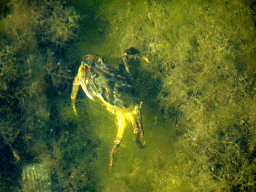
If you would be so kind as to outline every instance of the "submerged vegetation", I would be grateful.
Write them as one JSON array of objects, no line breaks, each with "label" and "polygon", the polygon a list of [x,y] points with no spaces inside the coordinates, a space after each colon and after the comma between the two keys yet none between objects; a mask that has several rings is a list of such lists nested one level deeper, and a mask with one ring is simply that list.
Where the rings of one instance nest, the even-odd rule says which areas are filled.
[{"label": "submerged vegetation", "polygon": [[60,119],[57,99],[66,98],[64,95],[70,94],[68,88],[73,80],[70,69],[74,62],[68,61],[65,55],[69,46],[73,44],[76,37],[80,21],[80,16],[76,12],[73,7],[61,1],[41,1],[13,0],[9,2],[3,2],[3,11],[1,15],[0,64],[0,115],[1,153],[4,158],[1,158],[1,171],[0,175],[1,181],[0,186],[2,190],[10,191],[12,188],[15,192],[20,189],[23,191],[39,191],[43,190],[64,191],[84,190],[90,187],[90,174],[83,170],[79,169],[75,164],[67,165],[67,159],[68,154],[65,149],[69,134],[76,126],[69,121]]},{"label": "submerged vegetation", "polygon": [[[238,0],[214,1],[132,1],[122,2],[114,0],[109,3],[97,3],[97,10],[88,11],[94,3],[90,2],[84,10],[92,15],[81,17],[72,6],[62,1],[41,0],[35,1],[19,0],[1,2],[0,39],[0,140],[1,159],[0,190],[10,186],[14,189],[26,191],[36,190],[39,182],[48,182],[47,190],[56,191],[212,191],[254,191],[256,183],[254,176],[256,172],[256,100],[255,93],[256,89],[255,8],[255,2]],[[140,91],[143,102],[142,113],[145,132],[145,150],[138,149],[132,140],[132,131],[127,128],[123,141],[116,155],[115,168],[111,174],[108,169],[109,155],[116,134],[114,117],[101,105],[87,100],[83,102],[79,100],[84,94],[78,95],[78,114],[76,118],[70,103],[71,86],[82,57],[81,53],[95,53],[107,57],[111,61],[119,61],[121,52],[131,46],[136,47],[149,62],[145,62],[136,58],[131,60],[130,69]],[[25,172],[34,168],[47,170],[44,181],[24,179]],[[80,18],[93,18],[93,22],[86,20]]]},{"label": "submerged vegetation", "polygon": [[149,88],[153,86],[152,82],[148,82],[148,73],[156,83],[160,78],[162,83],[160,91],[156,99],[166,118],[170,118],[176,121],[175,126],[170,125],[169,129],[175,129],[179,135],[178,140],[173,146],[180,168],[184,167],[180,174],[181,177],[191,181],[192,188],[197,191],[212,190],[234,191],[232,190],[254,191],[255,182],[255,138],[256,132],[255,111],[256,107],[255,98],[255,79],[256,73],[255,44],[254,7],[252,1],[213,1],[209,2],[199,0],[195,1],[172,1],[167,3],[150,1],[139,2],[131,1],[123,4],[117,1],[107,5],[101,12],[102,16],[111,24],[108,33],[109,44],[117,50],[122,50],[126,47],[135,46],[144,53],[150,62],[141,64],[142,71],[139,78]]}]

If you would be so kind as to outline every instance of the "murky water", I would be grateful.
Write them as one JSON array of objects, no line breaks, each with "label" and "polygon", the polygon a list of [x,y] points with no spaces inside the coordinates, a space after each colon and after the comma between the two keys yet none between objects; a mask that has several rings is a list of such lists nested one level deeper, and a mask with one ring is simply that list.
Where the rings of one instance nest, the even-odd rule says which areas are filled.
[{"label": "murky water", "polygon": [[[2,12],[0,23],[1,44],[0,57],[0,123],[1,131],[0,146],[2,158],[1,162],[0,187],[3,191],[99,191],[107,192],[124,191],[128,192],[139,191],[155,192],[170,191],[255,191],[255,129],[256,125],[255,82],[255,2],[229,1],[158,1],[131,1],[127,2],[113,1],[107,3],[99,1],[78,1],[66,3],[55,1],[29,3],[25,1],[18,2],[13,0],[11,4],[1,2]],[[131,58],[129,62],[133,80],[143,102],[141,114],[145,134],[141,141],[146,146],[142,149],[138,148],[134,140],[133,126],[128,123],[121,143],[114,156],[113,171],[109,167],[111,150],[114,145],[118,127],[116,118],[102,103],[90,100],[80,88],[76,102],[78,117],[74,113],[70,97],[74,78],[85,54],[97,54],[106,58],[111,66],[117,69],[122,61],[121,56],[122,52],[133,45],[141,52],[139,56]]]}]

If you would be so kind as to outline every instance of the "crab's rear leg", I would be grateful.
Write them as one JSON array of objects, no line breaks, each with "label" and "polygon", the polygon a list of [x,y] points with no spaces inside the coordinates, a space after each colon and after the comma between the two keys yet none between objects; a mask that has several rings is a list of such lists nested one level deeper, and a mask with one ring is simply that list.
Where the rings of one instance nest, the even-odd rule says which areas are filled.
[{"label": "crab's rear leg", "polygon": [[135,136],[134,139],[135,142],[139,148],[144,148],[145,144],[142,144],[140,140],[141,139],[139,138],[144,136],[144,132],[142,122],[141,111],[140,113],[141,109],[142,102],[141,101],[139,105],[138,103],[135,107],[134,114],[135,112],[135,117],[133,123]]},{"label": "crab's rear leg", "polygon": [[114,142],[114,146],[111,151],[110,156],[110,170],[112,170],[113,165],[113,161],[114,155],[121,142],[122,136],[123,138],[124,130],[126,125],[126,121],[122,113],[117,113],[118,125],[118,132],[116,138],[116,140]]},{"label": "crab's rear leg", "polygon": [[72,105],[75,113],[77,116],[77,111],[76,109],[75,102],[78,92],[80,85],[78,74],[77,74],[74,80],[73,85],[71,96],[72,101]]}]

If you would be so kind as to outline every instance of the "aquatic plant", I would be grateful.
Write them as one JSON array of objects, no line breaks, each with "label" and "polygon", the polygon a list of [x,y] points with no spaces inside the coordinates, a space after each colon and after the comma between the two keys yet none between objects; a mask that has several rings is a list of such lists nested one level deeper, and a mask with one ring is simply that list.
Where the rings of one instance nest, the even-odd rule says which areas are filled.
[{"label": "aquatic plant", "polygon": [[[29,191],[33,186],[29,187],[25,180],[20,179],[22,169],[27,169],[25,165],[32,163],[39,163],[43,162],[47,169],[51,169],[48,174],[55,174],[55,170],[58,169],[58,173],[63,172],[63,161],[60,160],[63,156],[55,142],[63,142],[62,131],[60,131],[60,125],[64,132],[68,127],[68,123],[64,123],[60,120],[55,121],[51,120],[58,117],[59,110],[55,110],[56,106],[55,99],[52,95],[57,97],[67,85],[70,78],[68,69],[69,65],[63,65],[59,62],[65,62],[63,56],[61,61],[58,52],[64,49],[64,45],[69,40],[73,38],[74,32],[78,27],[79,15],[73,16],[75,10],[63,2],[55,1],[38,1],[32,2],[24,0],[19,1],[13,0],[6,4],[9,11],[1,14],[0,65],[0,131],[1,135],[0,138],[10,151],[10,155],[1,159],[8,158],[18,169],[11,172],[3,171],[0,176],[5,177],[5,174],[15,176],[7,178],[15,179],[12,186],[16,187],[19,182],[23,189]],[[82,188],[89,183],[85,182],[79,187],[74,185],[89,178],[82,175],[73,167],[76,177],[70,177],[70,171],[65,172],[65,177],[61,177],[60,173],[55,179],[60,181],[70,180],[71,185],[62,187],[70,189]],[[58,33],[58,37],[54,37],[56,31],[48,31],[56,27],[60,27],[59,32],[64,31],[64,36]],[[52,45],[45,50],[44,43]],[[63,17],[65,16],[73,21],[67,21]],[[52,146],[55,150],[50,150],[48,146]],[[1,164],[7,164],[2,159]],[[51,46],[56,43],[59,46]],[[39,154],[45,154],[44,158]]]},{"label": "aquatic plant", "polygon": [[58,1],[52,2],[54,1],[49,1],[45,4],[50,7],[48,7],[47,14],[40,22],[40,24],[43,28],[44,34],[42,40],[47,42],[48,41],[52,42],[58,45],[62,45],[73,38],[76,34],[79,27],[78,20],[79,22],[80,17],[76,12],[74,8],[70,6],[71,7],[65,6],[65,8],[63,3]]},{"label": "aquatic plant", "polygon": [[[115,50],[123,50],[127,47],[134,46],[144,53],[150,62],[140,64],[143,71],[137,78],[144,81],[161,79],[162,83],[161,91],[158,95],[159,106],[163,109],[165,117],[178,120],[176,125],[168,128],[175,128],[180,138],[175,146],[177,159],[179,159],[179,166],[185,168],[181,176],[191,181],[191,185],[194,190],[233,190],[237,189],[252,190],[255,181],[245,174],[245,169],[250,169],[254,173],[255,136],[255,38],[255,29],[251,6],[251,1],[243,2],[239,0],[235,1],[213,1],[209,2],[203,1],[177,1],[170,2],[152,1],[137,2],[131,1],[124,3],[114,2],[105,6],[101,13],[108,22],[110,26],[107,32],[107,43]],[[147,79],[147,73],[151,74],[152,79]]]}]

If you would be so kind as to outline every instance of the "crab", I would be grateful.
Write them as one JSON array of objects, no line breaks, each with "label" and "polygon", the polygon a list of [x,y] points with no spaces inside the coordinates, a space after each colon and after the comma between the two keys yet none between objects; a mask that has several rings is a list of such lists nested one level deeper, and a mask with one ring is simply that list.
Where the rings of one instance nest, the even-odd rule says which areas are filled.
[{"label": "crab", "polygon": [[75,102],[80,86],[81,86],[86,95],[91,99],[99,101],[103,103],[107,108],[111,112],[116,115],[117,121],[118,130],[114,145],[111,151],[110,156],[110,168],[112,171],[114,155],[121,142],[124,132],[126,126],[126,122],[129,121],[132,123],[135,136],[134,139],[135,142],[139,148],[143,148],[144,144],[141,143],[140,139],[144,134],[142,123],[141,111],[142,101],[139,100],[139,95],[137,90],[134,85],[128,64],[128,55],[140,55],[139,51],[133,47],[131,47],[122,53],[122,58],[125,68],[123,71],[115,69],[108,64],[103,57],[96,55],[89,54],[84,57],[79,68],[78,73],[75,78],[73,83],[73,87],[71,96],[73,108],[76,115],[77,113]]}]

